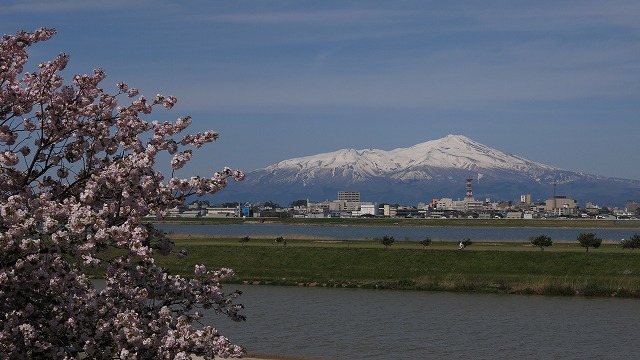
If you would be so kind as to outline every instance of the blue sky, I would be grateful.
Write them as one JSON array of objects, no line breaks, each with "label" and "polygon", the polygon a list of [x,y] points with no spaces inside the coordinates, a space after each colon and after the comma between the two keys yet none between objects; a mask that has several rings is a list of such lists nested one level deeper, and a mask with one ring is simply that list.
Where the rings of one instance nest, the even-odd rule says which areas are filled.
[{"label": "blue sky", "polygon": [[157,92],[178,97],[178,105],[170,111],[159,110],[153,113],[158,120],[172,120],[190,114],[194,119],[193,130],[215,129],[222,135],[217,142],[206,147],[185,171],[205,175],[226,165],[248,171],[286,159],[349,148],[375,148],[387,150],[408,146],[452,134],[461,134],[500,150],[568,170],[640,180],[640,4],[637,0],[523,1],[242,1],[4,0],[0,5],[0,34],[10,34],[43,26],[57,28],[58,36],[32,49],[32,66],[63,51],[70,55],[69,73],[88,73],[98,67],[106,69],[105,89],[123,80],[151,99]]}]

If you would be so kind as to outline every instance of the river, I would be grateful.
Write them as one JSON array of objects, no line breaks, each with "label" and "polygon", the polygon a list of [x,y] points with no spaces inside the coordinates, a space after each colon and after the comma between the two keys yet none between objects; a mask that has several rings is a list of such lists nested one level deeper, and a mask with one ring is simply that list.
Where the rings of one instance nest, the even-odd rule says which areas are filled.
[{"label": "river", "polygon": [[637,343],[637,322],[640,317],[640,302],[631,299],[534,296],[372,290],[224,285],[223,291],[238,289],[244,292],[239,299],[246,307],[247,322],[238,323],[216,316],[206,319],[216,325],[224,335],[246,348],[250,354],[263,354],[306,357],[325,360],[344,359],[394,360],[407,359],[637,359],[640,355]]},{"label": "river", "polygon": [[[250,354],[304,357],[323,360],[354,359],[380,360],[443,359],[640,359],[637,341],[637,323],[640,318],[640,303],[635,299],[509,295],[319,288],[251,286],[226,284],[222,290],[229,291],[237,289],[244,291],[238,302],[245,304],[246,323],[236,323],[219,316],[205,317],[206,322],[219,328],[221,333],[247,349]],[[484,228],[344,226],[306,226],[263,224],[241,225],[184,225],[162,224],[158,228],[175,233],[220,236],[269,236],[330,238],[359,240],[389,235],[399,239],[419,240],[428,236],[437,241],[458,241],[465,237],[480,241],[528,241],[528,237],[544,234],[555,240],[574,241],[580,232],[593,232],[606,240],[617,241],[637,233],[636,229],[502,228]]]},{"label": "river", "polygon": [[595,229],[587,228],[583,229],[569,228],[523,228],[451,227],[417,227],[395,226],[335,226],[331,225],[323,226],[264,224],[203,225],[175,224],[158,224],[156,227],[170,233],[236,237],[273,236],[274,238],[280,236],[292,238],[313,238],[355,240],[371,239],[385,235],[392,236],[397,240],[411,240],[418,241],[428,237],[435,241],[459,241],[465,238],[469,238],[473,241],[529,241],[530,236],[546,235],[551,237],[553,241],[575,241],[578,234],[585,232],[592,232],[606,241],[619,241],[640,232],[640,229]]}]

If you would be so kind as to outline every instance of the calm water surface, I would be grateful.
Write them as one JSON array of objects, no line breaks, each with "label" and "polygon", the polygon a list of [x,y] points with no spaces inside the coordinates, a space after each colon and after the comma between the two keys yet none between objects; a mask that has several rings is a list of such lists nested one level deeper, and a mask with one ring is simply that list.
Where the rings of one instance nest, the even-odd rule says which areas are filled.
[{"label": "calm water surface", "polygon": [[360,240],[381,237],[385,235],[392,236],[397,240],[409,239],[418,241],[428,237],[436,241],[459,241],[464,238],[468,237],[475,241],[528,241],[531,236],[545,235],[549,236],[555,241],[575,241],[578,234],[584,232],[593,232],[604,240],[615,241],[629,237],[636,233],[640,233],[640,229],[595,229],[541,228],[494,228],[444,227],[414,227],[392,226],[314,226],[270,224],[199,225],[167,224],[160,224],[155,226],[165,231],[180,234],[208,235],[217,236],[264,236],[305,237]]},{"label": "calm water surface", "polygon": [[213,316],[212,320],[225,336],[246,347],[249,353],[308,357],[322,359],[566,359],[640,359],[638,343],[638,322],[640,318],[640,302],[632,299],[615,299],[472,294],[425,292],[378,291],[370,290],[225,285],[224,291],[238,289],[244,292],[240,299],[246,307],[247,322],[235,324],[226,318]]},{"label": "calm water surface", "polygon": [[[640,359],[638,336],[640,317],[640,301],[635,299],[529,296],[369,290],[225,285],[224,291],[240,290],[244,292],[239,301],[246,306],[247,323],[236,323],[216,315],[207,319],[221,330],[221,334],[246,347],[250,354],[264,354],[315,358],[324,360],[351,359],[579,359]],[[458,241],[465,237],[480,241],[528,241],[529,237],[544,234],[555,240],[574,241],[580,232],[594,232],[603,239],[616,241],[627,238],[640,230],[600,229],[398,227],[360,226],[307,226],[264,224],[238,225],[175,225],[163,224],[158,227],[168,232],[223,236],[301,236],[360,240],[388,235],[400,239],[420,240],[428,236],[437,241]]]}]

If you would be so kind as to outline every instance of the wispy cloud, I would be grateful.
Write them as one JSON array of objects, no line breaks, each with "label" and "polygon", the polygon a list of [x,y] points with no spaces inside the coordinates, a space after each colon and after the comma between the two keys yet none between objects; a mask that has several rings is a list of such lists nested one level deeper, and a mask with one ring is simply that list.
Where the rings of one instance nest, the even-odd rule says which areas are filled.
[{"label": "wispy cloud", "polygon": [[[637,65],[640,54],[637,16],[640,11],[640,3],[625,0],[615,1],[615,5],[582,1],[546,1],[525,3],[505,1],[449,3],[409,1],[390,7],[380,3],[358,2],[307,3],[303,6],[293,3],[271,2],[270,6],[248,2],[230,3],[213,1],[196,11],[186,11],[189,5],[148,2],[158,6],[176,6],[180,9],[158,23],[184,24],[191,46],[185,46],[178,32],[174,37],[178,42],[161,44],[170,52],[179,52],[181,68],[170,66],[176,87],[183,89],[194,106],[217,106],[255,109],[309,106],[472,107],[482,103],[502,105],[509,102],[637,96],[640,91],[640,70]],[[122,9],[126,0],[104,1],[65,0],[56,2],[29,0],[2,5],[15,9],[45,11]],[[143,59],[132,59],[148,67],[168,68],[173,60],[168,57],[155,59],[152,64]],[[157,32],[157,26],[148,26],[144,29],[151,36]],[[162,29],[168,40],[176,30]],[[143,78],[143,82],[160,81]]]},{"label": "wispy cloud", "polygon": [[618,0],[614,2],[605,2],[593,0],[575,0],[571,1],[547,1],[525,2],[497,1],[467,1],[451,3],[438,3],[423,1],[411,1],[398,3],[391,7],[369,1],[316,3],[315,6],[305,6],[303,10],[289,7],[265,6],[258,10],[241,6],[213,7],[211,11],[197,14],[197,18],[202,20],[249,25],[276,25],[280,26],[299,25],[313,26],[318,25],[329,26],[344,25],[352,27],[365,24],[372,25],[394,25],[437,32],[444,31],[529,31],[576,30],[595,27],[620,27],[639,28],[640,3],[633,0]]},{"label": "wispy cloud", "polygon": [[339,22],[345,23],[356,21],[383,21],[400,14],[409,14],[409,13],[394,11],[395,15],[383,10],[353,9],[345,9],[341,10],[334,10],[280,11],[274,11],[256,12],[250,13],[240,12],[199,16],[202,19],[214,20],[221,22],[248,24],[301,24],[318,23],[323,24]]},{"label": "wispy cloud", "polygon": [[[455,46],[433,50],[415,51],[414,56],[381,52],[378,57],[367,58],[344,53],[344,49],[338,48],[319,51],[314,61],[306,64],[272,62],[260,65],[258,72],[251,64],[227,64],[220,68],[221,73],[242,74],[246,76],[225,80],[220,77],[205,77],[202,82],[189,82],[188,86],[195,95],[194,107],[206,104],[220,108],[264,110],[278,108],[295,108],[303,106],[410,107],[425,108],[472,109],[479,106],[503,107],[515,102],[568,101],[592,98],[636,98],[640,92],[640,67],[636,61],[640,56],[640,52],[624,42],[614,43],[603,41],[584,46],[553,41],[554,40],[534,40],[499,45]],[[196,100],[202,96],[209,97],[208,101]]]},{"label": "wispy cloud", "polygon": [[[637,64],[640,53],[638,38],[640,3],[618,0],[614,6],[595,1],[531,2],[466,2],[463,6],[416,2],[410,11],[400,6],[389,12],[381,7],[365,10],[352,7],[329,10],[242,12],[212,15],[209,19],[247,26],[256,26],[263,31],[277,32],[280,36],[268,36],[260,48],[268,48],[270,44],[286,52],[288,43],[308,47],[304,57],[287,58],[276,54],[262,53],[258,73],[255,64],[236,62],[231,73],[252,74],[229,82],[221,81],[205,84],[220,106],[247,108],[314,106],[358,106],[473,107],[479,104],[501,104],[524,101],[550,101],[637,96],[640,91],[640,70]],[[295,26],[296,32],[280,31],[291,25]]]},{"label": "wispy cloud", "polygon": [[640,24],[637,20],[640,15],[640,2],[627,0],[608,2],[585,0],[578,1],[549,1],[509,3],[507,4],[495,3],[476,9],[472,12],[466,12],[469,17],[477,20],[479,27],[488,30],[494,30],[505,31],[509,30],[520,31],[573,31],[599,27],[618,28],[622,27],[639,29]]},{"label": "wispy cloud", "polygon": [[99,0],[58,0],[54,1],[48,0],[5,0],[0,5],[0,11],[6,13],[23,13],[27,12],[36,13],[49,13],[70,12],[100,11],[109,10],[121,10],[130,7],[137,7],[157,3],[151,0],[142,0],[134,2],[125,0],[111,0],[107,1]]}]

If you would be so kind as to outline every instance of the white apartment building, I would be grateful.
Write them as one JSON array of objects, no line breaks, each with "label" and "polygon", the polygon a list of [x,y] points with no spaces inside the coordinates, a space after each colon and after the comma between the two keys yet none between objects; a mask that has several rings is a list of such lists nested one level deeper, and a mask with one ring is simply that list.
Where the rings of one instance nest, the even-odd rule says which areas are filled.
[{"label": "white apartment building", "polygon": [[356,216],[369,215],[376,216],[378,211],[377,206],[377,204],[369,202],[365,203],[361,203],[360,208],[359,210],[353,211],[352,212],[352,216]]}]

